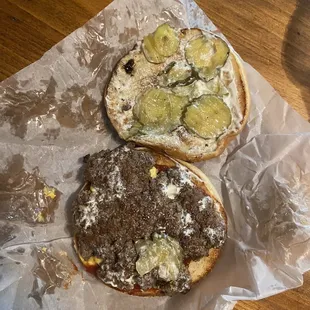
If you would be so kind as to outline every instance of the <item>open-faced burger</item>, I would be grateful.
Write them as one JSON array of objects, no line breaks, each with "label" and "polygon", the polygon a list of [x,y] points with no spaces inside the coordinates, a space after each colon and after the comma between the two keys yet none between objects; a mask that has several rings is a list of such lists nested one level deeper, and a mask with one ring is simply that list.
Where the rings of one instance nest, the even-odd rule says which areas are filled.
[{"label": "open-faced burger", "polygon": [[74,226],[75,232],[74,238],[75,248],[82,263],[108,286],[130,294],[144,296],[169,295],[180,292],[185,293],[198,281],[211,271],[226,240],[227,226],[225,211],[218,195],[206,176],[198,169],[190,164],[173,159],[145,148],[138,148],[130,144],[111,150],[105,150],[88,157],[85,169],[85,183],[73,205]]},{"label": "open-faced burger", "polygon": [[141,145],[158,149],[176,158],[191,162],[199,161],[215,157],[222,153],[228,144],[244,128],[249,112],[250,98],[246,79],[240,59],[224,40],[216,35],[199,29],[187,29],[175,30],[166,23],[157,28],[155,32],[147,36],[131,51],[120,60],[113,73],[105,94],[105,103],[108,115],[119,136],[128,141],[133,141]]}]

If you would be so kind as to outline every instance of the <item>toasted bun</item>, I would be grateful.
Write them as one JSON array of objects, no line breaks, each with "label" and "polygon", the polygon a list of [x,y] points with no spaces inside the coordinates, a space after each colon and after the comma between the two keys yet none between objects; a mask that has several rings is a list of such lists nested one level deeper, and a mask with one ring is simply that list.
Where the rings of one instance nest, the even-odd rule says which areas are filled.
[{"label": "toasted bun", "polygon": [[[159,153],[144,147],[138,147],[137,150],[142,151],[147,151],[151,153],[155,159],[156,165],[163,166],[174,167],[178,164],[186,168],[198,178],[194,183],[204,191],[217,202],[219,207],[217,212],[220,212],[225,222],[227,234],[227,217],[219,195],[205,174],[195,166],[181,160],[175,160],[162,153]],[[212,248],[209,251],[209,255],[201,258],[195,261],[190,261],[187,266],[191,277],[192,283],[196,283],[204,277],[211,271],[220,255],[220,249]],[[131,295],[140,296],[161,296],[165,295],[162,290],[153,288],[154,289],[144,290],[136,289],[127,291],[119,290]],[[82,263],[86,268],[86,270],[93,270],[96,266],[98,267],[97,263],[92,259],[86,262],[79,253],[75,237],[74,242],[74,247]],[[110,286],[113,288],[118,290],[117,288]]]},{"label": "toasted bun", "polygon": [[[229,91],[234,93],[234,108],[240,120],[236,129],[231,130],[212,143],[212,147],[206,144],[207,140],[197,136],[185,130],[182,132],[176,130],[170,133],[162,134],[152,134],[136,135],[128,138],[128,131],[131,126],[133,119],[132,106],[133,108],[137,96],[151,87],[156,86],[156,76],[165,69],[167,63],[184,59],[181,52],[169,58],[169,61],[163,64],[152,64],[147,61],[143,53],[139,47],[135,47],[132,51],[121,59],[114,70],[105,94],[105,103],[108,116],[111,122],[121,138],[128,141],[132,141],[140,145],[150,147],[179,159],[190,162],[196,162],[206,160],[220,155],[231,141],[241,132],[245,125],[249,114],[250,102],[250,94],[248,88],[246,77],[241,61],[236,53],[231,49],[226,64],[233,73],[233,83],[227,88],[234,87]],[[202,34],[213,35],[213,34],[197,29],[184,29],[180,31],[180,40],[184,44],[193,38]],[[124,66],[130,59],[134,59],[135,67],[132,75],[125,74]],[[122,111],[124,104],[127,104],[132,108],[127,111]]]}]

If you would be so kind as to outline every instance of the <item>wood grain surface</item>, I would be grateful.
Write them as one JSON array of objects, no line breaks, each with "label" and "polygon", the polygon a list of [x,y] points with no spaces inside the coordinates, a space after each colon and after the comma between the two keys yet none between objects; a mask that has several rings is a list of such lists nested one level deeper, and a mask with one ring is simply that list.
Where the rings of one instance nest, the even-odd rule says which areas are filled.
[{"label": "wood grain surface", "polygon": [[[310,119],[310,0],[197,0],[197,2],[226,36],[244,60],[248,62],[266,78],[288,103],[306,119]],[[108,0],[0,0],[0,80],[4,79],[40,58],[47,50],[96,14],[112,1]],[[280,309],[295,310],[303,310],[310,309],[310,274],[308,274],[302,287],[260,301],[252,302],[245,301],[237,303],[235,310],[275,310]]]}]

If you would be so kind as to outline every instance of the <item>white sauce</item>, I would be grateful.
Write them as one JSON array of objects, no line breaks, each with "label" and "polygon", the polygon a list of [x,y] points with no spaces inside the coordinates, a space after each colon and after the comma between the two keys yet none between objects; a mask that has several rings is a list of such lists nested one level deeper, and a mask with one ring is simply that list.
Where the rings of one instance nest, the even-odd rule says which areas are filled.
[{"label": "white sauce", "polygon": [[215,229],[208,227],[204,229],[204,231],[208,236],[213,243],[215,239],[218,234],[218,233]]},{"label": "white sauce", "polygon": [[213,199],[211,197],[207,196],[205,197],[199,201],[199,211],[201,212],[206,209],[208,208],[206,207],[210,207],[211,203],[212,205]]},{"label": "white sauce", "polygon": [[[162,71],[169,64],[173,61],[177,62],[176,66],[184,67],[185,54],[184,49],[188,41],[186,40],[181,40],[180,45],[180,53],[168,58],[165,63],[158,65],[152,64],[146,61],[144,57],[139,57],[140,49],[131,52],[123,61],[125,61],[136,56],[136,60],[140,62],[135,68],[137,77],[129,78],[125,71],[120,69],[117,75],[112,76],[111,85],[118,89],[117,94],[119,102],[107,98],[107,103],[109,107],[115,111],[115,117],[124,135],[130,127],[133,121],[132,109],[123,113],[121,109],[124,102],[128,103],[134,107],[137,95],[152,87],[156,86],[154,77],[157,73]],[[175,130],[173,133],[159,135],[150,133],[139,138],[140,142],[149,142],[153,144],[164,144],[173,148],[181,148],[181,150],[189,154],[209,153],[217,149],[217,142],[216,138],[204,139],[191,134],[181,125],[181,130],[186,131],[182,133],[183,138],[180,140],[180,130]],[[226,87],[229,94],[223,97],[225,104],[230,108],[232,116],[232,121],[229,127],[221,133],[221,138],[232,132],[237,131],[240,127],[240,122],[243,118],[238,102],[238,94],[236,81],[234,75],[232,60],[230,55],[226,63],[220,70],[219,79],[223,84],[224,78],[224,73],[230,75],[232,82]],[[205,93],[210,93],[210,90],[205,89],[205,83],[198,80],[197,85],[198,92]],[[214,36],[206,31],[204,35],[209,38]],[[189,141],[187,146],[184,141]],[[120,101],[122,97],[126,101]]]},{"label": "white sauce", "polygon": [[134,286],[135,282],[133,278],[135,277],[133,275],[128,278],[125,278],[125,271],[123,270],[119,272],[116,272],[108,271],[106,277],[107,278],[113,279],[110,281],[105,281],[105,283],[114,287],[116,287],[119,285],[115,284],[114,279],[116,279],[122,282],[126,282],[132,287]]},{"label": "white sauce", "polygon": [[225,231],[221,231],[210,227],[208,227],[204,229],[204,231],[208,237],[209,237],[211,242],[213,243],[217,241],[219,242],[219,246],[221,246],[225,241]]},{"label": "white sauce", "polygon": [[188,228],[184,231],[184,235],[189,236],[194,232],[194,229],[192,228]]},{"label": "white sauce", "polygon": [[181,220],[183,226],[186,227],[194,221],[192,219],[190,213],[186,213],[183,209],[182,211]]},{"label": "white sauce", "polygon": [[180,180],[182,185],[184,185],[186,184],[192,187],[194,186],[194,185],[191,179],[193,177],[197,177],[187,169],[184,167],[178,164],[177,165],[179,169],[181,179]]},{"label": "white sauce", "polygon": [[121,178],[121,174],[118,166],[115,166],[115,170],[110,174],[109,173],[110,180],[109,184],[111,189],[113,189],[115,193],[115,197],[120,198],[123,196],[124,190],[125,189],[122,182]]},{"label": "white sauce", "polygon": [[80,220],[80,224],[86,229],[90,227],[97,222],[97,219],[99,211],[98,209],[97,202],[94,200],[92,200],[86,203],[88,204],[85,207],[84,205],[80,206],[80,210],[82,211],[82,216]]},{"label": "white sauce", "polygon": [[170,199],[174,199],[179,193],[181,189],[181,188],[177,186],[172,183],[171,183],[167,185],[165,185],[163,184],[162,190],[165,195]]}]

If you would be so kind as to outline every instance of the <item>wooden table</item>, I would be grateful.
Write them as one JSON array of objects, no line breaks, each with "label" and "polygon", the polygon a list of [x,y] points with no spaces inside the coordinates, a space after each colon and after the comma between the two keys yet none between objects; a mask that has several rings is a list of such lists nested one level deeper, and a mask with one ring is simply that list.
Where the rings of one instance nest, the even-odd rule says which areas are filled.
[{"label": "wooden table", "polygon": [[[310,119],[310,0],[196,0],[213,21],[227,37],[240,55],[263,75],[286,100],[306,119]],[[0,80],[4,79],[40,58],[42,54],[105,7],[112,0],[1,0],[0,7]],[[275,310],[279,309],[300,310],[310,309],[310,272],[305,278],[305,282],[302,287],[261,301],[253,302],[239,302],[235,309],[240,310]]]}]

